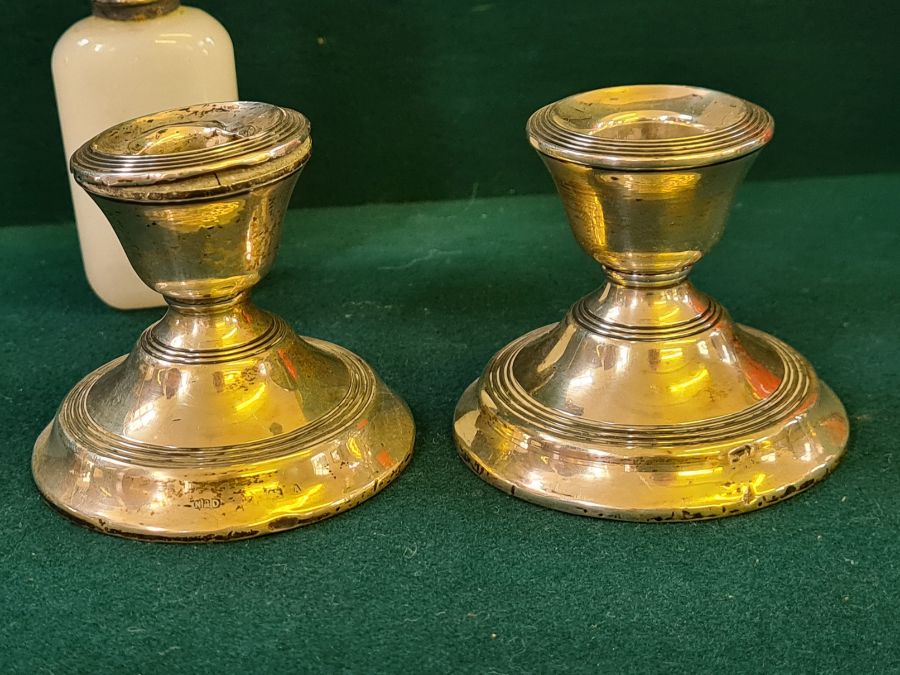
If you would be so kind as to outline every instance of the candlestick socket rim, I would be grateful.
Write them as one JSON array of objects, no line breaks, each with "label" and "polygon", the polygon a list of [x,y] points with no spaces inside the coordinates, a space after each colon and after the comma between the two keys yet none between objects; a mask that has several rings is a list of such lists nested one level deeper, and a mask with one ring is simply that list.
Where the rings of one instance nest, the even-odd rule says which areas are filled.
[{"label": "candlestick socket rim", "polygon": [[772,116],[760,106],[723,92],[693,86],[653,84],[603,88],[579,93],[542,107],[529,118],[526,128],[529,142],[541,154],[564,161],[596,168],[632,170],[665,170],[700,167],[730,161],[759,150],[772,138],[774,127]]},{"label": "candlestick socket rim", "polygon": [[71,157],[70,168],[76,181],[90,194],[120,201],[149,202],[191,201],[246,191],[298,172],[310,158],[312,147],[310,122],[303,114],[291,109],[250,100],[199,104],[145,115],[114,125],[85,143]]}]

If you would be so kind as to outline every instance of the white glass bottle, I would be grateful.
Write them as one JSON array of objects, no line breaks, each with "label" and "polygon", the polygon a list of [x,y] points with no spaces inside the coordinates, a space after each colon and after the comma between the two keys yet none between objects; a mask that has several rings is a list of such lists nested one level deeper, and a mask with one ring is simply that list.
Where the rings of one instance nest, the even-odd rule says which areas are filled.
[{"label": "white glass bottle", "polygon": [[[199,9],[181,6],[178,0],[93,0],[93,15],[78,22],[59,38],[52,55],[52,71],[65,151],[67,160],[80,145],[113,124],[141,115],[196,103],[237,100],[237,89],[232,42],[227,32],[214,18]],[[69,176],[79,237],[87,279],[95,292],[106,304],[122,309],[163,305],[162,298],[138,279],[103,213]]]}]

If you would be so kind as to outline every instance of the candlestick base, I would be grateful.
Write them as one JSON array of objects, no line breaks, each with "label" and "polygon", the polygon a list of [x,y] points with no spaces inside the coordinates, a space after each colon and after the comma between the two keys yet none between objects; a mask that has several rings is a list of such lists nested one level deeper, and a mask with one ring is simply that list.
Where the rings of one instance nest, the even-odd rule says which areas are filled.
[{"label": "candlestick base", "polygon": [[[380,491],[395,478],[411,458],[415,430],[409,410],[359,357],[331,343],[296,336],[277,319],[280,337],[256,353],[228,363],[161,363],[138,346],[130,358],[122,357],[89,374],[65,398],[56,417],[38,438],[33,455],[33,476],[43,496],[62,513],[105,533],[135,538],[185,542],[234,540],[285,530],[338,514]],[[122,390],[141,393],[127,399],[115,398]],[[200,435],[209,438],[209,444],[199,445]]]},{"label": "candlestick base", "polygon": [[[848,421],[842,404],[802,357],[785,344],[764,333],[719,320],[716,326],[703,333],[664,344],[628,343],[594,334],[579,326],[571,314],[564,322],[529,333],[497,353],[481,377],[466,390],[457,406],[454,429],[460,455],[478,476],[509,494],[551,508],[582,515],[632,521],[666,521],[716,518],[758,509],[805,490],[826,476],[839,461],[848,438]],[[742,380],[751,387],[741,391],[759,400],[722,415],[703,418],[703,410],[727,404],[727,390]],[[701,356],[716,343],[740,360],[727,364]],[[701,414],[692,421],[670,424],[660,423],[690,410]],[[604,422],[603,417],[617,416],[627,423]],[[647,371],[656,354],[656,377]]]}]

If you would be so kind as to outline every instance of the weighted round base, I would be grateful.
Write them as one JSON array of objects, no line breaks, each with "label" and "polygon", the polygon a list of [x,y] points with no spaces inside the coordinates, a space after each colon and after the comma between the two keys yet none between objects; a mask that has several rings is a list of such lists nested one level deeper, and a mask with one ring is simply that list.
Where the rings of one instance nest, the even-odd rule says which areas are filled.
[{"label": "weighted round base", "polygon": [[[552,508],[581,515],[631,521],[670,521],[718,518],[764,507],[805,490],[826,476],[841,458],[848,438],[848,420],[842,404],[799,354],[771,336],[741,326],[740,331],[782,358],[784,373],[780,386],[768,397],[743,411],[698,422],[666,425],[622,425],[599,422],[544,405],[528,394],[515,377],[516,356],[549,335],[554,325],[534,331],[501,350],[489,364],[483,376],[466,390],[456,409],[454,432],[460,455],[479,477],[512,495]],[[620,399],[637,393],[626,389],[618,392]]]},{"label": "weighted round base", "polygon": [[225,447],[174,447],[134,441],[109,432],[92,419],[85,405],[95,384],[124,361],[120,358],[91,373],[70,392],[53,422],[41,433],[34,448],[32,466],[35,483],[50,504],[81,523],[113,535],[176,542],[223,541],[253,537],[308,524],[342,512],[379,492],[398,475],[411,458],[415,428],[409,409],[360,358],[335,345],[307,338],[307,343],[341,361],[354,371],[355,384],[335,408],[292,432]]}]

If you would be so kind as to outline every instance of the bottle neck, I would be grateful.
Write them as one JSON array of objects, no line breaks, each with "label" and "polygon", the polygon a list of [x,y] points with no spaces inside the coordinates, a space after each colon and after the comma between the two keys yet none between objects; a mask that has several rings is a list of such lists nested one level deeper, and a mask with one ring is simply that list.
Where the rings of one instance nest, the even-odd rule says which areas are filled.
[{"label": "bottle neck", "polygon": [[121,21],[138,21],[151,19],[168,14],[180,7],[180,0],[92,0],[92,15],[107,19]]}]

